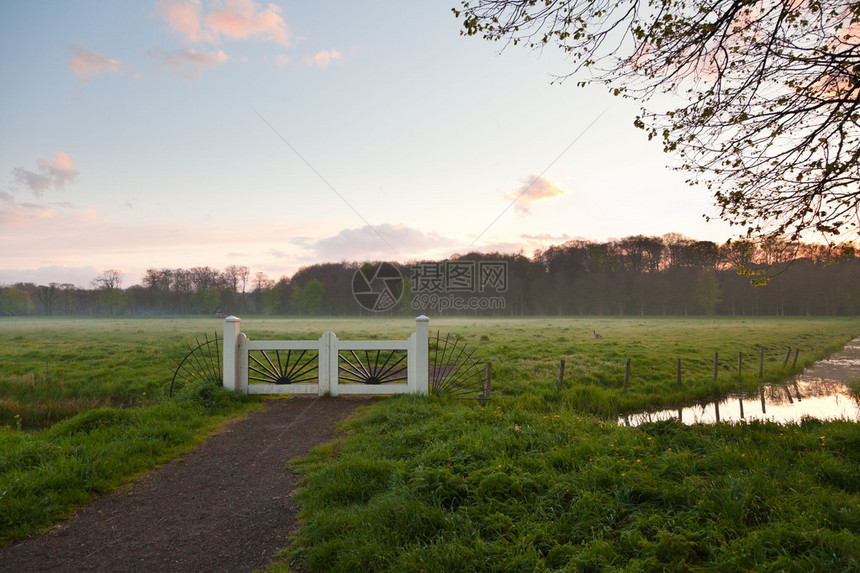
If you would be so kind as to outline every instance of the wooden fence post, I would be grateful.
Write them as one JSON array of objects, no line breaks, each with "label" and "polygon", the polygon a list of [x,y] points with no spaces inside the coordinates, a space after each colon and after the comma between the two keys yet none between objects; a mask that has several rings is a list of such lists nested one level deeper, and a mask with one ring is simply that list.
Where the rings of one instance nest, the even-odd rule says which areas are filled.
[{"label": "wooden fence post", "polygon": [[759,371],[759,378],[763,378],[764,357],[764,349],[763,346],[760,350]]},{"label": "wooden fence post", "polygon": [[557,392],[561,392],[563,385],[563,381],[565,366],[565,360],[561,358],[559,365],[559,371],[557,383]]},{"label": "wooden fence post", "polygon": [[796,348],[792,366],[792,370],[793,369],[796,367],[796,363],[798,358],[800,348]]},{"label": "wooden fence post", "polygon": [[682,374],[681,359],[679,356],[677,359],[677,384],[680,386],[682,383]]},{"label": "wooden fence post", "polygon": [[485,366],[485,372],[484,391],[483,400],[486,404],[489,400],[491,388],[491,381],[492,363],[488,361]]},{"label": "wooden fence post", "polygon": [[714,380],[716,380],[718,376],[718,352],[716,351],[714,352],[713,369],[713,376]]},{"label": "wooden fence post", "polygon": [[737,360],[738,368],[738,376],[740,380],[742,377],[742,352],[738,352],[738,362]]},{"label": "wooden fence post", "polygon": [[623,386],[623,391],[626,392],[628,387],[631,363],[631,358],[628,357],[626,360],[625,369],[624,381]]},{"label": "wooden fence post", "polygon": [[784,359],[783,364],[783,368],[785,368],[786,367],[791,354],[791,348],[792,347],[788,346]]}]

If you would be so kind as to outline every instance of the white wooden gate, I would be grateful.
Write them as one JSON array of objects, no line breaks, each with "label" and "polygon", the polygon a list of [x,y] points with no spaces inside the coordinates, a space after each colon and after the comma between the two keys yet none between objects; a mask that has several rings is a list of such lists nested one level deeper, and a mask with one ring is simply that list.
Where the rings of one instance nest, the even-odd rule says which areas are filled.
[{"label": "white wooden gate", "polygon": [[223,385],[226,389],[249,394],[393,394],[408,393],[427,394],[429,389],[429,318],[423,315],[416,318],[416,330],[405,340],[362,340],[358,341],[340,340],[333,332],[326,332],[317,340],[250,341],[240,329],[240,319],[234,316],[225,318],[223,345]]}]

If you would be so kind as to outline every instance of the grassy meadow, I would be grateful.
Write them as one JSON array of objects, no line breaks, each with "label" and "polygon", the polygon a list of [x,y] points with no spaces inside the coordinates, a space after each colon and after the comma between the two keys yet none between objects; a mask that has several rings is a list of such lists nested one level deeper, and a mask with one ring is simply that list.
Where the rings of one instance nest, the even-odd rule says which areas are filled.
[{"label": "grassy meadow", "polygon": [[[439,319],[431,321],[431,331],[452,332],[476,349],[476,358],[493,361],[493,402],[485,407],[462,402],[404,397],[384,401],[344,425],[345,437],[293,465],[306,476],[299,498],[303,522],[291,548],[271,571],[290,570],[290,562],[312,571],[851,571],[860,568],[860,436],[857,422],[808,420],[799,426],[762,423],[687,426],[671,421],[626,428],[614,424],[616,415],[756,388],[760,382],[777,381],[791,374],[795,348],[800,348],[797,369],[829,354],[860,333],[860,320],[665,318],[661,319],[560,318],[491,320]],[[563,388],[557,391],[559,359],[567,364]],[[622,390],[626,358],[632,358],[628,391]],[[758,376],[759,349],[765,349],[764,375]],[[713,376],[713,352],[721,356],[716,381]],[[682,385],[677,384],[677,357],[682,358]],[[793,349],[787,369],[782,365],[788,346]],[[743,353],[742,372],[737,371],[737,352]]]},{"label": "grassy meadow", "polygon": [[222,329],[221,320],[186,319],[130,320],[87,319],[0,319],[0,324],[0,546],[49,526],[67,516],[97,494],[104,493],[192,447],[227,419],[256,406],[253,401],[206,386],[190,387],[175,398],[165,397],[174,359],[181,359],[182,347],[208,332]]},{"label": "grassy meadow", "polygon": [[[787,347],[800,348],[797,369],[834,351],[860,333],[860,320],[843,318],[433,318],[430,331],[461,337],[479,360],[493,362],[492,401],[486,406],[446,399],[405,397],[380,401],[345,424],[341,440],[321,446],[294,466],[304,474],[302,526],[274,571],[288,570],[294,561],[313,571],[638,571],[857,570],[860,565],[860,436],[856,422],[806,422],[788,426],[766,423],[688,427],[671,421],[626,428],[615,425],[616,415],[704,399],[786,378],[793,368],[782,366]],[[90,499],[193,446],[226,419],[256,407],[257,400],[234,396],[206,386],[189,387],[174,399],[164,393],[182,346],[223,327],[218,319],[5,319],[0,320],[0,544],[50,525]],[[410,318],[297,319],[245,317],[241,327],[251,339],[317,338],[328,329],[345,339],[403,339],[415,329]],[[560,359],[566,364],[563,390],[556,389]],[[623,389],[625,359],[632,359],[628,390]],[[764,376],[758,376],[758,355],[765,349]],[[677,358],[682,359],[682,384],[676,382]],[[714,351],[720,356],[717,379],[713,375]],[[737,353],[743,353],[743,372],[737,372]]]}]

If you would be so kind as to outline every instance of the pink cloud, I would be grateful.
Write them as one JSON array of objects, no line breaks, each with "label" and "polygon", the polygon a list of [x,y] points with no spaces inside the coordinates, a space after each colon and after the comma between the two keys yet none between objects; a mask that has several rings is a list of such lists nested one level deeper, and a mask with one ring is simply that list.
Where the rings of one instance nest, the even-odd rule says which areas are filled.
[{"label": "pink cloud", "polygon": [[211,9],[204,16],[200,0],[159,0],[156,6],[156,12],[176,32],[192,43],[200,41],[216,44],[223,38],[238,40],[254,38],[286,45],[291,43],[292,35],[281,15],[281,7],[271,3],[265,7],[252,0],[216,0],[211,3]]},{"label": "pink cloud", "polygon": [[20,203],[13,201],[3,201],[0,205],[0,225],[4,225],[20,227],[30,226],[40,221],[54,218],[57,213],[57,209],[52,206],[32,203]]},{"label": "pink cloud", "polygon": [[172,52],[155,52],[159,55],[162,64],[186,79],[197,79],[205,69],[219,66],[227,61],[228,57],[223,51],[219,50],[212,52],[199,51],[189,48]]},{"label": "pink cloud", "polygon": [[307,65],[313,65],[322,68],[326,68],[330,63],[341,60],[341,55],[338,50],[332,49],[334,50],[323,50],[312,56],[305,56],[304,60]]},{"label": "pink cloud", "polygon": [[505,198],[516,201],[515,210],[522,214],[526,214],[530,213],[530,207],[531,203],[543,199],[562,195],[567,192],[559,188],[554,184],[548,180],[542,177],[531,176],[521,188],[513,193],[506,194]]},{"label": "pink cloud", "polygon": [[39,171],[35,172],[21,167],[13,168],[12,173],[15,180],[29,188],[35,196],[40,197],[49,188],[61,189],[68,183],[72,182],[79,173],[69,156],[63,152],[57,152],[54,159],[37,159],[37,167]]},{"label": "pink cloud", "polygon": [[98,75],[117,72],[121,68],[121,64],[118,60],[111,59],[92,51],[84,49],[80,46],[75,45],[70,47],[73,53],[73,58],[69,61],[68,66],[76,75],[82,81],[87,82],[89,79]]},{"label": "pink cloud", "polygon": [[62,187],[65,183],[73,181],[79,173],[75,168],[71,159],[65,152],[56,152],[56,158],[52,160],[42,159],[37,159],[37,166],[43,171],[48,173],[54,181],[55,185]]},{"label": "pink cloud", "polygon": [[176,1],[170,0],[159,0],[156,5],[156,11],[161,18],[167,22],[170,27],[191,42],[197,42],[200,38],[201,32],[200,28],[201,8],[201,4],[199,0]]},{"label": "pink cloud", "polygon": [[234,39],[259,38],[288,46],[291,40],[291,35],[287,26],[280,14],[281,8],[271,3],[265,8],[252,0],[224,0],[219,8],[211,10],[206,19],[206,28],[216,37],[221,36]]}]

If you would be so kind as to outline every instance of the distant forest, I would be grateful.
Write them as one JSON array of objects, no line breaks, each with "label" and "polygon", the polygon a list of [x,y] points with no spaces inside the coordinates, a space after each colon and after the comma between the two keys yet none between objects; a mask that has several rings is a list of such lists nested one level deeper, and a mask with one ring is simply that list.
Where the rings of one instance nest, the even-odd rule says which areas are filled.
[{"label": "distant forest", "polygon": [[[531,258],[522,254],[474,253],[453,256],[446,260],[393,263],[404,278],[396,294],[401,302],[382,313],[363,309],[352,292],[357,270],[370,279],[377,264],[347,262],[310,265],[277,280],[237,264],[220,271],[209,267],[147,269],[141,284],[123,288],[119,271],[107,270],[86,289],[67,284],[36,285],[28,282],[0,287],[0,316],[45,315],[127,316],[263,314],[274,315],[487,315],[491,316],[632,315],[860,315],[860,254],[850,245],[781,244],[762,249],[739,241],[722,245],[669,234],[661,237],[637,236],[606,242],[572,241],[536,252]],[[452,288],[436,295],[450,297],[470,297],[474,302],[491,295],[502,304],[465,306],[458,309],[427,306],[428,296],[420,296],[430,267],[465,267],[500,263],[505,270],[504,284],[485,289],[481,279],[465,294]],[[772,276],[765,284],[752,284]]]}]

